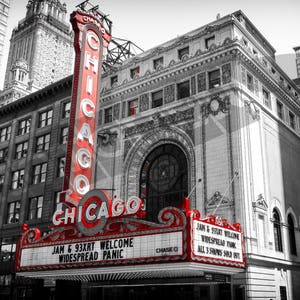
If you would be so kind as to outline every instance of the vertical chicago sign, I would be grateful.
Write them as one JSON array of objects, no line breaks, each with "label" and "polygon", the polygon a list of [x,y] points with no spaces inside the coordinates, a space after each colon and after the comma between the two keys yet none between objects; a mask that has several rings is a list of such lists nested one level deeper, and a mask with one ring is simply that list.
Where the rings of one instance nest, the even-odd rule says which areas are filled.
[{"label": "vertical chicago sign", "polygon": [[110,28],[106,29],[97,19],[90,15],[77,11],[71,15],[71,21],[75,35],[74,40],[75,52],[76,52],[73,82],[68,142],[67,147],[65,171],[63,190],[64,191],[61,195],[61,201],[73,206],[77,206],[83,196],[93,188],[94,172],[94,154],[96,150],[95,138],[97,111],[103,54],[105,48],[107,48],[111,39]]}]

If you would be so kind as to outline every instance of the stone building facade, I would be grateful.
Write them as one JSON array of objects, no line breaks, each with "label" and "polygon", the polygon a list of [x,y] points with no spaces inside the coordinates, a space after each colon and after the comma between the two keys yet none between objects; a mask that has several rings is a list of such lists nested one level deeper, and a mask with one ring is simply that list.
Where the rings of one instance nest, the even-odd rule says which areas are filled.
[{"label": "stone building facade", "polygon": [[181,299],[299,299],[300,261],[299,257],[300,237],[299,231],[300,213],[299,201],[300,189],[298,185],[300,157],[300,110],[299,91],[294,83],[275,63],[275,50],[241,11],[237,11],[126,61],[114,71],[108,71],[102,75],[97,135],[98,139],[95,186],[108,191],[114,196],[126,199],[132,195],[144,198],[147,220],[155,221],[159,211],[166,206],[178,206],[183,196],[190,197],[192,208],[198,209],[202,215],[218,215],[232,223],[239,222],[243,228],[247,269],[237,274],[217,279],[218,271],[203,277],[190,278],[181,276],[180,269],[176,278],[171,278],[160,273],[157,278],[135,278],[125,282],[114,278],[109,285],[106,281],[77,283],[26,281],[9,274],[17,237],[24,222],[46,231],[56,204],[57,195],[62,184],[68,109],[71,91],[71,76],[1,108],[0,149],[3,158],[0,167],[1,194],[0,211],[1,240],[2,280],[37,293],[43,291],[46,298],[63,292],[62,285],[73,287],[67,291],[76,299],[91,299],[96,296],[110,299],[163,296],[178,292]]},{"label": "stone building facade", "polygon": [[1,0],[0,3],[0,66],[3,66],[3,62],[2,58],[4,49],[4,42],[6,37],[7,25],[9,15],[10,1],[8,0]]},{"label": "stone building facade", "polygon": [[4,104],[15,100],[65,77],[71,74],[73,70],[73,40],[71,28],[66,18],[67,14],[66,5],[62,4],[58,0],[54,1],[44,0],[45,1],[29,0],[27,6],[26,17],[20,21],[12,33],[5,76],[4,89],[0,95],[0,102]]}]

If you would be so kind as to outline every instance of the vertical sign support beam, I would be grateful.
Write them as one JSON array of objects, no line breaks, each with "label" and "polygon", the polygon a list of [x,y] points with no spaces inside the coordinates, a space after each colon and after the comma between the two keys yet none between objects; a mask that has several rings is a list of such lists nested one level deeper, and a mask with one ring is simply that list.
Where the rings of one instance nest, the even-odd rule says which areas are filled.
[{"label": "vertical sign support beam", "polygon": [[60,200],[68,205],[77,206],[83,196],[93,188],[95,163],[96,142],[97,110],[99,99],[99,91],[101,75],[101,69],[104,49],[108,47],[111,37],[110,28],[106,29],[101,21],[101,15],[97,14],[98,18],[93,15],[87,13],[76,11],[71,14],[71,21],[75,35],[74,40],[75,54],[76,52],[73,80],[68,142],[67,146],[65,171],[63,189]]}]

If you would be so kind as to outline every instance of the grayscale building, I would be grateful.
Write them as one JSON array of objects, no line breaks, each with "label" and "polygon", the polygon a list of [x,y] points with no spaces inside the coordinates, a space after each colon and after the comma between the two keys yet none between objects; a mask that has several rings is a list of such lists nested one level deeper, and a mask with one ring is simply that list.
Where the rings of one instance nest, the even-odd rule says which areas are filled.
[{"label": "grayscale building", "polygon": [[[47,86],[47,80],[36,74],[35,64],[27,63],[33,67],[25,75],[42,89],[0,106],[0,299],[35,299],[42,294],[44,299],[152,299],[156,297],[187,299],[299,299],[300,271],[300,202],[300,168],[300,93],[296,85],[278,66],[275,60],[275,50],[243,12],[237,11],[126,60],[102,74],[100,94],[95,187],[107,189],[111,195],[123,199],[139,195],[144,201],[147,221],[156,222],[158,212],[166,207],[179,205],[183,196],[189,196],[192,208],[200,211],[202,216],[217,215],[231,223],[240,222],[244,235],[246,269],[227,272],[207,264],[201,273],[189,273],[183,268],[171,272],[164,264],[153,273],[147,264],[131,273],[126,265],[119,267],[118,274],[92,272],[84,276],[67,273],[63,281],[53,272],[51,276],[30,278],[16,276],[13,267],[17,242],[24,222],[30,227],[39,227],[45,235],[58,202],[63,180],[71,96],[72,76],[56,81],[57,77],[50,77],[53,82]],[[45,71],[56,74],[57,65],[53,62]],[[6,76],[7,89],[13,76],[10,68]],[[13,66],[14,55],[22,50],[11,52],[9,66]],[[65,55],[65,49],[57,48],[57,54]],[[27,18],[31,17],[28,5]]]}]

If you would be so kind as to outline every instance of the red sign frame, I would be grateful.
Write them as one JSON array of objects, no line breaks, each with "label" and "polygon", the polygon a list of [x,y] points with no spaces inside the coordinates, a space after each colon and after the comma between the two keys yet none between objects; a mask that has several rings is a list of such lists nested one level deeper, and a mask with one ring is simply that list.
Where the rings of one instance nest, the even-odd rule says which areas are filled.
[{"label": "red sign frame", "polygon": [[74,40],[74,45],[76,54],[73,81],[68,141],[67,146],[65,171],[63,187],[63,191],[61,194],[61,201],[73,206],[77,206],[82,197],[89,191],[93,189],[96,142],[97,111],[97,107],[99,100],[99,90],[101,75],[103,49],[108,47],[111,37],[110,33],[92,16],[81,12],[75,12],[71,14],[71,22],[75,33]]}]

